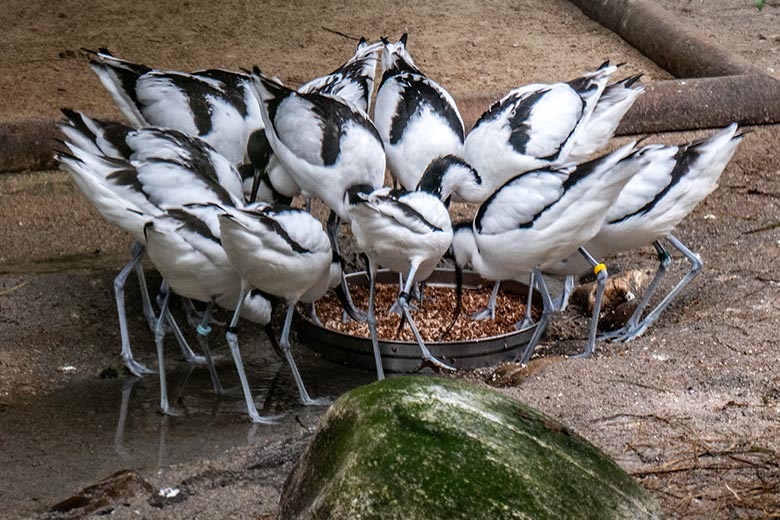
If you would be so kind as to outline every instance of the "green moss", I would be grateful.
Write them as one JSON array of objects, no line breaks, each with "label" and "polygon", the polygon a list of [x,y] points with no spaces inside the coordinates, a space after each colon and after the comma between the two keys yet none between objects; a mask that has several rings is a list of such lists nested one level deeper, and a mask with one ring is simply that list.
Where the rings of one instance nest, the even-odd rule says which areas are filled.
[{"label": "green moss", "polygon": [[634,481],[596,448],[552,419],[499,393],[457,381],[418,376],[396,378],[358,388],[339,399],[326,415],[317,435],[289,478],[282,501],[282,516],[286,518],[648,518],[659,516],[656,504]]}]

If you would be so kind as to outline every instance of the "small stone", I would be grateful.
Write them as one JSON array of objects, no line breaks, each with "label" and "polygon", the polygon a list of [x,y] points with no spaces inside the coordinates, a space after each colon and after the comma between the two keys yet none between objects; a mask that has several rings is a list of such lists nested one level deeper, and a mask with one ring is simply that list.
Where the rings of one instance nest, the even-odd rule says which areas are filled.
[{"label": "small stone", "polygon": [[150,494],[154,488],[136,472],[132,470],[121,470],[93,485],[85,488],[78,493],[52,506],[49,511],[58,514],[57,519],[74,519],[96,514],[108,514],[118,506],[139,495]]},{"label": "small stone", "polygon": [[180,490],[176,488],[166,487],[160,489],[158,493],[161,497],[169,499],[174,498],[180,494]]},{"label": "small stone", "polygon": [[188,494],[184,492],[179,488],[167,487],[159,489],[157,494],[150,497],[148,503],[152,506],[161,509],[167,506],[180,503],[186,501],[188,498]]}]

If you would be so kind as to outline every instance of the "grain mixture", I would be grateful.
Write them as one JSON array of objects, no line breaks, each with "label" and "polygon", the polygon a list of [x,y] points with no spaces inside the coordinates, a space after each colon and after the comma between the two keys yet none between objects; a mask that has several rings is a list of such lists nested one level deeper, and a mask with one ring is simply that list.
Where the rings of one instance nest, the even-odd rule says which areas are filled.
[{"label": "grain mixture", "polygon": [[[441,286],[427,286],[424,290],[424,300],[422,304],[414,300],[414,304],[420,308],[411,314],[425,342],[473,340],[513,332],[517,321],[522,320],[525,312],[525,296],[502,291],[498,295],[495,320],[472,320],[470,316],[484,308],[489,300],[491,288],[473,289],[463,289],[463,310],[447,337],[442,337],[452,321],[456,305],[456,292],[453,287]],[[400,315],[387,313],[397,298],[399,289],[397,284],[376,284],[376,301],[377,331],[380,339],[414,341],[413,333],[407,324],[398,334]],[[351,335],[369,337],[368,324],[351,321],[342,323],[342,308],[336,296],[331,292],[317,303],[317,312],[320,319],[327,328]],[[369,292],[367,287],[351,286],[350,292],[355,303],[360,309],[367,310]],[[533,318],[538,320],[539,310],[534,309]]]}]

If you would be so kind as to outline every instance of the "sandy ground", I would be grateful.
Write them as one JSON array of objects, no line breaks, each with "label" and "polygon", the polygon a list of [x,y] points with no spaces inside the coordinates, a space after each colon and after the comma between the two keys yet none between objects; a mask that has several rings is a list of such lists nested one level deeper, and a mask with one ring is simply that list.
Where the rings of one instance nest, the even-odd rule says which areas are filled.
[{"label": "sandy ground", "polygon": [[[172,486],[181,490],[178,500],[136,498],[114,512],[115,518],[273,518],[284,478],[312,434],[322,408],[298,408],[288,371],[269,355],[267,341],[251,329],[242,336],[258,403],[266,401],[266,413],[281,415],[276,426],[248,426],[235,380],[228,379],[229,396],[218,400],[209,395],[206,371],[197,367],[188,380],[172,341],[168,346],[183,417],[162,418],[156,413],[157,381],[128,379],[117,356],[119,347],[111,280],[128,255],[129,239],[107,225],[85,203],[66,175],[55,171],[0,175],[0,482],[0,517],[15,518],[40,514],[53,504],[121,468],[135,469],[156,488]],[[627,345],[602,345],[591,360],[573,361],[559,357],[581,349],[587,320],[576,308],[556,318],[537,360],[526,371],[491,367],[464,376],[534,405],[565,422],[608,453],[658,497],[670,518],[758,518],[780,513],[780,434],[779,301],[777,259],[780,249],[778,128],[765,126],[749,135],[722,177],[721,186],[678,229],[677,236],[704,257],[705,269],[647,335]],[[647,82],[669,76],[565,1],[445,2],[435,6],[409,2],[342,3],[339,7],[303,2],[125,2],[11,1],[0,12],[5,51],[0,57],[0,121],[56,117],[60,106],[71,106],[97,115],[119,116],[78,49],[107,46],[121,56],[155,66],[182,69],[255,65],[296,84],[332,69],[349,55],[355,42],[332,32],[369,36],[410,34],[410,48],[419,66],[456,94],[502,91],[526,82],[567,80],[608,58],[626,64],[624,74],[643,72]],[[780,8],[770,1],[760,15],[748,0],[662,1],[684,20],[766,69],[780,70],[777,31]],[[334,398],[345,389],[371,380],[371,374],[338,367],[299,348],[304,376],[315,394]],[[153,341],[140,312],[135,284],[128,287],[131,334],[140,359],[154,366]],[[611,270],[656,267],[650,249],[619,256],[608,263]],[[708,132],[649,136],[652,142],[681,143]],[[223,377],[231,378],[230,361],[220,338],[214,338]],[[670,279],[677,280],[686,267],[680,259]],[[128,399],[127,416],[120,415],[122,396]]]}]

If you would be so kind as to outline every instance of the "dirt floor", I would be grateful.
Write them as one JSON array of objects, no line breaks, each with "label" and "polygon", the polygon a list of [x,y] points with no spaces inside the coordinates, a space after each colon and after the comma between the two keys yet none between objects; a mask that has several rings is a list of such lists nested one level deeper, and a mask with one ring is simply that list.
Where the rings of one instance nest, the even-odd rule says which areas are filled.
[{"label": "dirt floor", "polygon": [[[311,437],[323,408],[299,408],[288,370],[270,355],[268,343],[258,331],[242,330],[242,345],[258,403],[265,402],[264,413],[280,416],[275,425],[248,425],[226,347],[219,337],[212,338],[230,391],[224,399],[213,398],[204,368],[188,372],[170,341],[172,381],[183,416],[162,418],[156,413],[157,385],[154,376],[141,381],[128,377],[121,364],[111,281],[128,256],[129,239],[103,222],[61,172],[0,174],[0,518],[41,517],[55,503],[121,469],[136,469],[154,488],[177,487],[177,498],[139,496],[114,510],[113,518],[274,518],[284,477]],[[776,259],[780,250],[780,132],[777,127],[754,128],[723,175],[720,186],[678,229],[676,235],[706,261],[703,272],[648,333],[631,343],[602,345],[588,361],[565,360],[583,347],[588,318],[576,308],[556,317],[537,359],[524,371],[513,366],[491,367],[458,376],[493,386],[562,420],[609,454],[658,498],[671,518],[761,518],[780,515],[780,276]],[[293,84],[331,70],[351,54],[354,41],[336,33],[374,38],[409,31],[409,48],[419,66],[457,95],[505,90],[526,82],[567,80],[607,59],[625,63],[622,74],[644,73],[646,82],[670,76],[564,0],[485,1],[340,3],[284,2],[138,2],[9,0],[0,12],[4,38],[0,64],[0,121],[57,117],[61,105],[103,116],[120,117],[78,49],[106,46],[121,56],[161,68],[248,67],[255,64]],[[759,14],[750,0],[664,1],[658,2],[724,45],[774,74],[780,70],[780,5],[770,1]],[[343,390],[372,380],[372,373],[344,368],[320,359],[303,347],[297,349],[304,377],[315,395],[336,398]],[[154,366],[153,339],[140,312],[137,286],[131,281],[128,290],[131,335],[139,359]],[[610,271],[656,267],[651,249],[617,256],[608,263]],[[681,143],[709,132],[650,135],[650,142]],[[679,258],[667,288],[687,267]]]}]

